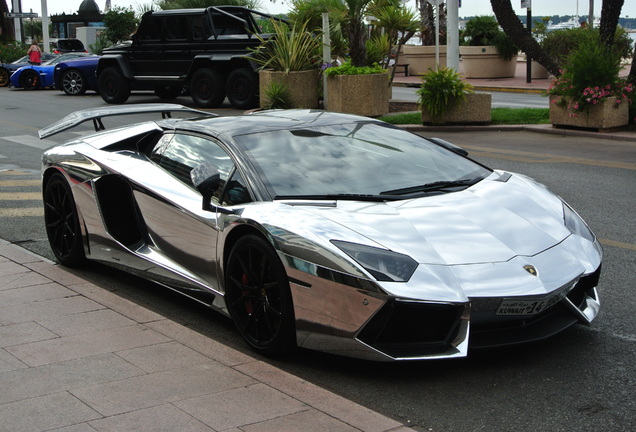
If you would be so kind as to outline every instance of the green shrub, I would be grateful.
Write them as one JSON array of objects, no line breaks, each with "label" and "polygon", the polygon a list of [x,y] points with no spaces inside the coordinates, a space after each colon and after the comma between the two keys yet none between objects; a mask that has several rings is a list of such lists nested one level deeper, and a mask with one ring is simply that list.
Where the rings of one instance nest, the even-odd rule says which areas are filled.
[{"label": "green shrub", "polygon": [[357,67],[352,65],[351,62],[347,62],[339,66],[335,66],[324,69],[324,73],[328,76],[343,75],[374,74],[385,73],[387,71],[377,64],[370,66]]},{"label": "green shrub", "polygon": [[419,109],[426,109],[433,120],[440,119],[448,109],[464,101],[466,94],[473,93],[473,86],[465,81],[462,80],[460,74],[452,68],[446,68],[442,67],[435,71],[431,69],[427,73],[422,76],[422,85],[417,91]]},{"label": "green shrub", "polygon": [[289,90],[287,86],[277,81],[272,81],[267,87],[264,91],[265,97],[265,103],[262,109],[287,109],[290,105],[290,94]]},{"label": "green shrub", "polygon": [[497,20],[492,16],[477,16],[468,20],[465,29],[462,33],[462,45],[469,46],[495,46],[504,59],[509,60],[516,56],[519,50],[509,37],[500,29]]},{"label": "green shrub", "polygon": [[27,50],[29,46],[19,43],[11,43],[13,44],[0,45],[0,56],[1,62],[6,63],[10,63],[26,55]]},{"label": "green shrub", "polygon": [[[542,38],[541,44],[546,53],[551,57],[562,67],[569,55],[578,47],[582,44],[588,44],[592,43],[599,44],[599,33],[598,29],[584,28],[574,28],[572,29],[566,29],[549,32]],[[619,57],[626,58],[630,58],[633,52],[633,48],[631,40],[627,32],[618,26],[614,41],[614,49]]]}]

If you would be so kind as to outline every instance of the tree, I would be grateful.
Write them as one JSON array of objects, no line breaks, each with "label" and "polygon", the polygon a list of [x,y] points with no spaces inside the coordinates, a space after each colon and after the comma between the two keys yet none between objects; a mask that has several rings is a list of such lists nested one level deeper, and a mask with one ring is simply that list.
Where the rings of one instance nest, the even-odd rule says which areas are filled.
[{"label": "tree", "polygon": [[14,40],[15,33],[14,20],[11,18],[6,18],[4,14],[9,12],[6,0],[0,0],[0,42],[9,42]]},{"label": "tree", "polygon": [[120,7],[116,7],[108,11],[104,16],[104,23],[106,28],[105,32],[105,36],[112,44],[116,44],[122,41],[129,40],[132,33],[136,30],[138,23],[138,19],[136,18],[133,10]]},{"label": "tree", "polygon": [[600,37],[608,49],[612,47],[620,14],[624,1],[625,0],[603,0],[601,14],[600,33]]}]

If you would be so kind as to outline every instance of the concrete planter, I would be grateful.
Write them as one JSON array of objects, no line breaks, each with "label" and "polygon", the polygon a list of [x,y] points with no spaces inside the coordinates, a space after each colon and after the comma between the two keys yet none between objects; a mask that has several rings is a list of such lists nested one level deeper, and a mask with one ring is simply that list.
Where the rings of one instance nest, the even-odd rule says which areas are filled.
[{"label": "concrete planter", "polygon": [[590,106],[589,110],[585,109],[581,112],[573,113],[566,108],[568,104],[554,103],[561,100],[561,96],[550,96],[550,105],[549,109],[550,121],[554,127],[567,127],[606,131],[623,127],[629,125],[629,111],[628,104],[624,102],[617,104],[614,98],[605,99],[596,105]]},{"label": "concrete planter", "polygon": [[463,74],[465,78],[501,78],[514,77],[516,73],[517,56],[515,56],[510,60],[504,60],[499,54],[498,50],[493,46],[460,46],[459,49],[462,60]]},{"label": "concrete planter", "polygon": [[[409,75],[418,75],[426,73],[431,69],[435,70],[436,50],[436,46],[426,46],[404,45],[399,60],[399,64],[409,64]],[[439,67],[446,67],[447,63],[447,49],[446,45],[439,46]]]},{"label": "concrete planter", "polygon": [[356,75],[338,75],[327,77],[326,110],[354,114],[365,116],[374,117],[385,115],[389,112],[389,102],[390,96],[389,77],[386,73],[378,74]]},{"label": "concrete planter", "polygon": [[491,95],[486,93],[474,93],[468,94],[463,102],[448,109],[444,115],[438,118],[432,118],[430,114],[423,107],[422,112],[422,124],[483,124],[490,123],[491,119]]},{"label": "concrete planter", "polygon": [[274,82],[282,83],[288,88],[290,95],[290,104],[289,108],[317,108],[319,99],[319,86],[320,72],[317,70],[293,71],[286,73],[281,71],[265,70],[260,70],[259,75],[260,101],[260,106],[263,107],[267,105],[266,95],[265,90]]},{"label": "concrete planter", "polygon": [[536,61],[532,60],[531,63],[531,78],[534,79],[547,79],[549,78],[551,74],[549,72],[546,68]]}]

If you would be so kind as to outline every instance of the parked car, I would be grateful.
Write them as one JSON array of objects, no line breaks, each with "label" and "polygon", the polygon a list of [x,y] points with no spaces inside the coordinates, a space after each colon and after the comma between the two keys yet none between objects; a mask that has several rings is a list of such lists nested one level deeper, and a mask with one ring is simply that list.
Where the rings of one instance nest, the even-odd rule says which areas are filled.
[{"label": "parked car", "polygon": [[11,84],[17,88],[22,88],[30,90],[35,89],[40,89],[54,86],[54,73],[55,65],[61,62],[75,58],[88,56],[92,56],[91,54],[81,53],[66,53],[46,62],[38,66],[32,65],[24,66],[18,69],[11,75],[10,80]]},{"label": "parked car", "polygon": [[[10,82],[10,78],[11,74],[21,67],[25,66],[30,65],[28,56],[25,56],[11,63],[0,63],[0,87],[8,86]],[[46,62],[51,60],[57,56],[56,54],[46,53],[42,53],[42,62]]]},{"label": "parked car", "polygon": [[83,52],[87,53],[88,52],[84,46],[82,41],[78,39],[67,38],[57,39],[56,48],[52,51],[57,54],[60,54],[72,52]]},{"label": "parked car", "polygon": [[[282,354],[297,346],[355,357],[379,360],[437,359],[467,356],[469,349],[522,343],[549,337],[577,323],[590,323],[599,312],[598,286],[603,252],[593,232],[565,201],[528,177],[501,170],[494,170],[470,159],[465,151],[439,138],[426,139],[375,119],[323,111],[278,109],[240,116],[173,118],[134,124],[80,138],[45,151],[42,160],[44,219],[49,242],[59,263],[79,267],[88,258],[161,283],[231,317],[248,345],[261,354]],[[179,105],[147,105],[99,108],[77,112],[40,131],[41,139],[92,119],[97,130],[103,128],[102,118],[112,115],[131,115],[141,111],[171,112],[192,110]]]},{"label": "parked car", "polygon": [[53,80],[55,88],[64,92],[69,95],[82,95],[88,90],[98,91],[98,86],[96,74],[97,66],[100,56],[88,56],[69,60],[58,63],[55,67]]}]

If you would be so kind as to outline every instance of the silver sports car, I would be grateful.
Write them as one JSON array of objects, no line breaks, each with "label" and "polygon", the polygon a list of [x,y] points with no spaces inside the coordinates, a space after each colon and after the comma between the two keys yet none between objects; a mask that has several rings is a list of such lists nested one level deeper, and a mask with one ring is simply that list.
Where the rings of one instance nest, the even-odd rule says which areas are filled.
[{"label": "silver sports car", "polygon": [[[361,358],[379,360],[410,360],[467,356],[470,348],[492,347],[544,339],[577,323],[590,323],[599,312],[598,284],[603,252],[592,231],[566,202],[526,176],[491,169],[468,158],[464,150],[440,139],[427,139],[373,119],[321,111],[295,110],[260,112],[236,117],[218,117],[193,112],[193,118],[164,118],[95,133],[49,149],[43,155],[43,193],[46,227],[51,246],[61,265],[76,266],[89,259],[109,264],[174,289],[231,317],[241,335],[253,350],[266,355],[281,354],[297,346]],[[75,113],[40,132],[42,138],[90,120],[101,130],[103,116],[149,110],[165,113],[190,109],[170,104],[102,108]]]}]

